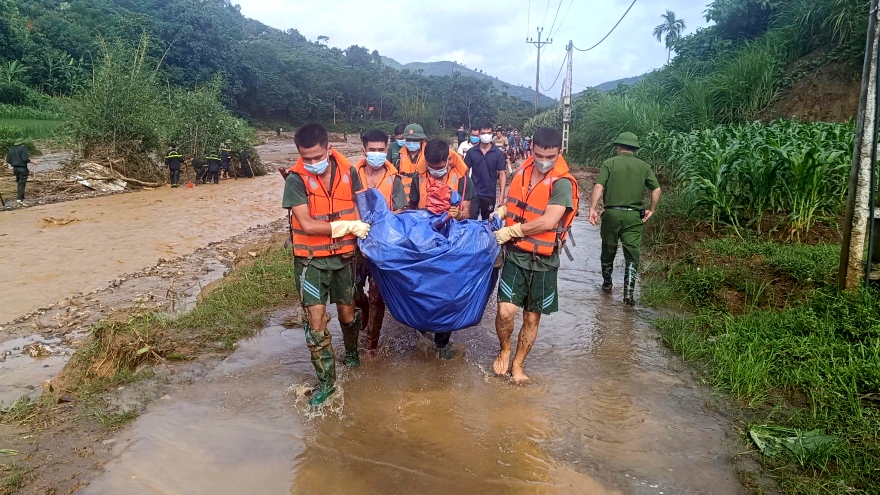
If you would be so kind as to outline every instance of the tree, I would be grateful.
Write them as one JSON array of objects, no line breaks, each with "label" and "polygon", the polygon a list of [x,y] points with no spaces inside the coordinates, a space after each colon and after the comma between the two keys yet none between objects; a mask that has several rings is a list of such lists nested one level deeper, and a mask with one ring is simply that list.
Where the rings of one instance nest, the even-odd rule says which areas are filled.
[{"label": "tree", "polygon": [[653,31],[653,34],[658,41],[664,40],[665,45],[668,51],[668,55],[667,64],[671,59],[671,52],[675,41],[679,39],[686,26],[684,19],[677,19],[674,12],[667,9],[665,14],[661,15],[664,20],[664,22],[656,26]]}]

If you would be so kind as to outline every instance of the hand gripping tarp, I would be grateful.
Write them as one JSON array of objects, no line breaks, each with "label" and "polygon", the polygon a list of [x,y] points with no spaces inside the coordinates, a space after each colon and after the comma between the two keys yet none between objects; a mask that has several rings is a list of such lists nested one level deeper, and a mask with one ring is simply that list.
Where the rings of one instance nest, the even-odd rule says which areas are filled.
[{"label": "hand gripping tarp", "polygon": [[388,209],[386,201],[376,188],[357,193],[356,200],[362,219],[372,225],[368,238],[359,241],[360,249],[367,259],[367,265],[394,319],[421,331],[440,332],[459,330],[479,324],[496,281],[495,259],[501,250],[487,222],[447,220],[447,214],[436,215],[424,210],[403,212],[396,215]]}]

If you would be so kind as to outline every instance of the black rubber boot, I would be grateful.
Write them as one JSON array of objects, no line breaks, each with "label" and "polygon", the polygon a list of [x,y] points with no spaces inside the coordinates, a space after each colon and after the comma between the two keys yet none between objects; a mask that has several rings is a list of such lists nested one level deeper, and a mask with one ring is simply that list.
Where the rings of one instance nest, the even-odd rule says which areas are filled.
[{"label": "black rubber boot", "polygon": [[625,267],[624,284],[624,295],[623,300],[624,304],[631,306],[635,305],[634,295],[637,276],[637,269],[635,263],[627,263]]},{"label": "black rubber boot", "polygon": [[603,281],[602,290],[606,293],[610,293],[613,287],[612,278],[613,268],[613,264],[602,264],[602,273]]},{"label": "black rubber boot", "polygon": [[358,345],[359,335],[362,324],[362,313],[360,309],[355,309],[355,316],[353,321],[346,325],[340,321],[340,325],[342,330],[345,349],[345,365],[349,367],[357,367],[360,363]]},{"label": "black rubber boot", "polygon": [[324,403],[328,397],[332,395],[336,390],[335,385],[336,378],[335,365],[335,361],[330,332],[327,329],[314,331],[306,321],[304,327],[306,342],[311,354],[311,360],[316,372],[319,382],[319,386],[314,390],[310,400],[311,405],[316,406]]}]

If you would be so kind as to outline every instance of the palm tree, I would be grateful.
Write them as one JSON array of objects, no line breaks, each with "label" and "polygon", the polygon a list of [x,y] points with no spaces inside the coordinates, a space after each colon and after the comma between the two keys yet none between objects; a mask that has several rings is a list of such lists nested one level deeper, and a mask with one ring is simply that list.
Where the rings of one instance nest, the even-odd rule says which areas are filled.
[{"label": "palm tree", "polygon": [[667,64],[671,59],[671,52],[674,42],[680,38],[682,32],[686,27],[684,19],[676,19],[676,14],[672,11],[667,9],[665,14],[661,15],[664,20],[664,22],[656,26],[652,32],[658,42],[665,36],[665,45],[668,51],[668,55]]}]

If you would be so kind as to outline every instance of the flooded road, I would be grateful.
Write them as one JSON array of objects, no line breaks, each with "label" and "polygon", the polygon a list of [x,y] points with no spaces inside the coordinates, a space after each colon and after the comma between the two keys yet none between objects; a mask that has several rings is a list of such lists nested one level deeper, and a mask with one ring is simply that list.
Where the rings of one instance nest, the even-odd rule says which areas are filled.
[{"label": "flooded road", "polygon": [[[296,307],[277,313],[257,338],[243,342],[223,363],[195,385],[173,385],[165,398],[155,401],[132,426],[118,434],[112,448],[117,456],[82,494],[255,493],[327,494],[444,493],[517,494],[744,494],[731,463],[735,441],[724,433],[731,430],[728,420],[706,407],[708,390],[695,386],[683,364],[662,347],[645,311],[623,306],[619,291],[610,297],[600,292],[598,228],[579,220],[574,224],[576,262],[564,261],[560,276],[560,313],[543,317],[539,334],[525,367],[533,383],[519,387],[490,373],[498,344],[494,332],[494,297],[480,326],[453,334],[458,356],[449,362],[435,358],[427,341],[387,316],[379,356],[363,358],[360,369],[346,370],[339,366],[340,390],[319,417],[307,407],[298,390],[316,382],[301,328],[286,328],[281,323],[298,312]],[[338,357],[343,343],[335,317],[330,324]]]}]

